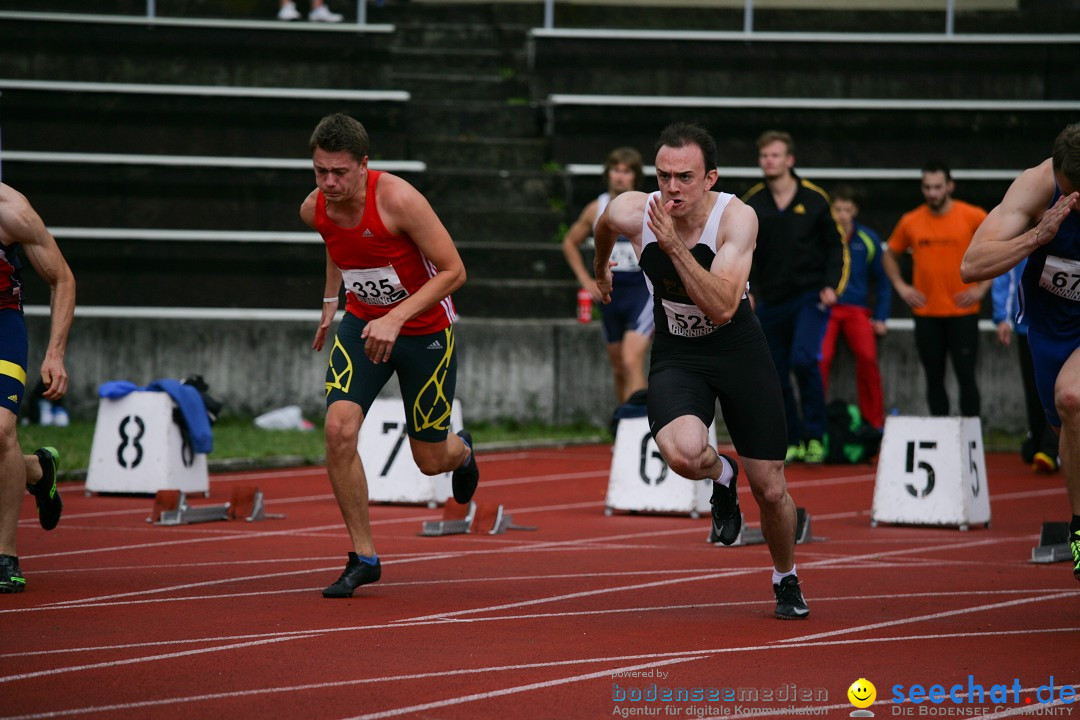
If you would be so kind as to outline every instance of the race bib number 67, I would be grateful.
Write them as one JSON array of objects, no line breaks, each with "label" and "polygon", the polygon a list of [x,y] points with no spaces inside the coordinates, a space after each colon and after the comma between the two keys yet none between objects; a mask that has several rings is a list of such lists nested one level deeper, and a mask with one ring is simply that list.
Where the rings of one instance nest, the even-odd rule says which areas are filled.
[{"label": "race bib number 67", "polygon": [[403,287],[397,274],[392,264],[384,267],[376,268],[343,270],[342,274],[346,291],[352,293],[359,301],[369,305],[382,306],[390,305],[405,299],[410,293]]},{"label": "race bib number 67", "polygon": [[1039,280],[1040,287],[1057,296],[1073,301],[1080,301],[1080,261],[1048,255],[1045,261],[1044,268]]}]

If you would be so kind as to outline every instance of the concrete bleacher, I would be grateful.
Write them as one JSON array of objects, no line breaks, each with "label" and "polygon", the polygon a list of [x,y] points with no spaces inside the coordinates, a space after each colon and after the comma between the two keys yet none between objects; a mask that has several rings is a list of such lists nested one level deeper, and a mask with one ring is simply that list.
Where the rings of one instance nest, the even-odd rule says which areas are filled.
[{"label": "concrete bleacher", "polygon": [[1063,25],[1057,34],[996,34],[946,35],[922,33],[757,33],[604,29],[533,29],[530,33],[530,64],[533,98],[558,93],[740,97],[769,96],[779,98],[822,97],[873,98],[933,97],[953,99],[1075,99],[1074,84],[1062,81],[1061,72],[1075,79],[1077,72],[1061,65],[1077,66],[1080,54],[1080,27]]},{"label": "concrete bleacher", "polygon": [[[408,158],[408,92],[396,89],[352,90],[325,88],[203,85],[156,83],[81,82],[0,78],[0,119],[6,149],[108,153],[139,153],[188,155],[305,156],[313,119],[339,110],[368,118],[369,131],[375,140],[373,158]],[[72,118],[79,119],[79,132],[69,132]]]},{"label": "concrete bleacher", "polygon": [[1080,115],[1080,100],[957,100],[933,98],[872,99],[860,98],[728,98],[653,95],[646,96],[555,94],[548,96],[549,134],[555,159],[576,163],[601,154],[595,147],[614,135],[629,145],[651,150],[660,129],[674,120],[694,120],[713,130],[721,163],[740,164],[756,159],[755,139],[764,129],[785,129],[793,134],[798,154],[812,156],[814,165],[858,168],[895,167],[910,164],[914,158],[942,157],[957,168],[1017,167],[1049,154],[1049,145],[1060,129]]},{"label": "concrete bleacher", "polygon": [[[574,294],[556,245],[537,247],[556,238],[561,224],[562,178],[544,167],[547,156],[542,130],[543,116],[532,103],[507,102],[528,92],[511,70],[524,64],[524,27],[509,32],[476,21],[474,12],[456,14],[452,24],[405,23],[401,35],[391,22],[354,27],[258,20],[14,12],[0,10],[0,57],[6,78],[0,81],[1,160],[6,180],[30,196],[48,223],[61,226],[219,232],[285,232],[298,229],[297,207],[314,185],[305,145],[312,127],[321,115],[342,110],[363,120],[372,138],[372,167],[402,174],[426,195],[470,262],[470,287],[462,291],[461,308],[483,315],[544,313],[553,295],[561,297],[562,316],[572,316]],[[91,263],[107,239],[87,240],[68,254],[77,274],[96,272],[94,285],[116,287],[140,253],[170,257],[190,251],[165,238],[151,244],[128,236],[112,279],[105,263]],[[189,264],[174,263],[176,292],[165,296],[182,305],[243,304],[250,294],[225,302],[221,288],[201,294],[195,282],[185,291],[182,276]],[[216,265],[234,263],[236,250],[205,243],[198,248],[206,266],[226,276]],[[307,307],[307,297],[287,290],[274,297],[275,306]],[[487,275],[488,268],[523,268],[524,272],[503,277]],[[292,258],[280,244],[272,253],[287,268]],[[128,299],[139,303],[156,294],[149,286]],[[316,54],[327,67],[310,72]],[[501,300],[487,302],[490,287]]]},{"label": "concrete bleacher", "polygon": [[[201,22],[186,18],[150,18],[134,16],[0,11],[0,67],[7,78],[99,82],[199,84],[273,87],[288,85],[287,79],[302,77],[304,87],[344,89],[390,88],[388,67],[382,57],[393,42],[393,26],[384,24],[345,27],[318,23],[256,23],[236,21]],[[336,38],[332,54],[327,52],[328,38]]]},{"label": "concrete bleacher", "polygon": [[[876,26],[911,34],[821,33],[814,11],[758,15],[764,34],[707,30],[714,15],[737,27],[742,13],[672,12],[662,6],[596,10],[561,2],[558,15],[582,26],[528,31],[539,22],[540,3],[393,3],[370,9],[373,24],[356,27],[350,7],[345,25],[271,21],[274,7],[182,0],[158,0],[159,12],[185,17],[137,18],[145,2],[106,0],[93,8],[122,15],[63,15],[86,7],[80,0],[41,0],[49,15],[6,11],[26,4],[0,0],[0,157],[5,181],[31,195],[77,272],[81,310],[70,355],[88,359],[80,391],[116,371],[116,346],[134,343],[154,348],[146,358],[121,347],[137,378],[212,369],[214,387],[240,388],[253,369],[224,367],[230,354],[298,355],[282,372],[264,376],[274,389],[235,390],[234,407],[255,410],[304,398],[305,407],[317,408],[323,357],[306,354],[322,289],[323,247],[296,217],[300,202],[313,186],[305,142],[318,116],[341,109],[358,115],[372,132],[373,165],[400,172],[424,192],[456,240],[470,280],[455,296],[462,319],[462,382],[474,417],[565,422],[581,416],[603,421],[610,412],[607,363],[595,324],[578,328],[554,319],[574,317],[575,284],[556,241],[584,204],[600,191],[599,164],[614,145],[635,145],[649,157],[656,135],[668,119],[704,119],[722,144],[722,188],[740,192],[757,180],[753,140],[763,129],[780,125],[795,133],[803,174],[824,186],[851,180],[868,191],[862,218],[886,234],[900,212],[921,203],[916,168],[927,157],[938,155],[955,166],[959,197],[991,206],[1016,172],[1042,158],[1060,125],[1076,119],[1077,41],[1066,21],[1029,23],[1030,10],[995,14],[983,27],[966,15],[958,25],[970,36],[942,37],[939,13],[840,13],[847,29]],[[900,373],[913,358],[898,351],[911,341],[900,327],[887,341]],[[917,412],[920,389],[909,381],[889,403]],[[1018,427],[1020,402],[1004,403],[994,422]],[[989,378],[1012,372],[997,355],[983,371]],[[284,324],[258,328],[265,316],[247,309],[266,308]],[[29,272],[30,302],[46,297]],[[581,102],[589,94],[623,98],[623,102]],[[603,29],[605,17],[635,27]],[[197,16],[235,12],[227,21]]]}]

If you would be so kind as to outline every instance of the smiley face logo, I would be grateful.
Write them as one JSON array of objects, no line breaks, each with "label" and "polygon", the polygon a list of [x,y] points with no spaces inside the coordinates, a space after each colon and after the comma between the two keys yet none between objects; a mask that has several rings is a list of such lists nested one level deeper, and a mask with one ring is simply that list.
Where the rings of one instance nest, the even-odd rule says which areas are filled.
[{"label": "smiley face logo", "polygon": [[872,683],[864,678],[860,678],[851,685],[848,689],[847,695],[850,702],[856,708],[864,709],[872,705],[876,699],[876,688]]}]

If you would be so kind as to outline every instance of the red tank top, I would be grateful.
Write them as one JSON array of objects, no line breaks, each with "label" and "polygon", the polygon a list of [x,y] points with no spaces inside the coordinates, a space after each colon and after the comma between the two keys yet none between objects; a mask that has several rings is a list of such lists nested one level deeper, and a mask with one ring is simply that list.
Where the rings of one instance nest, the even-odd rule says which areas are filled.
[{"label": "red tank top", "polygon": [[0,309],[14,309],[21,310],[21,304],[22,300],[21,291],[20,262],[18,256],[18,245],[13,243],[9,246],[0,242]]},{"label": "red tank top", "polygon": [[[324,240],[330,258],[342,272],[347,296],[346,311],[367,322],[382,317],[408,297],[416,292],[438,271],[407,235],[393,235],[385,227],[378,213],[376,201],[376,187],[382,172],[369,170],[364,212],[360,223],[355,227],[347,229],[337,226],[326,214],[326,199],[322,192],[318,191],[315,215],[315,227]],[[445,330],[457,317],[451,297],[447,297],[405,323],[400,332],[404,335],[425,335]]]}]

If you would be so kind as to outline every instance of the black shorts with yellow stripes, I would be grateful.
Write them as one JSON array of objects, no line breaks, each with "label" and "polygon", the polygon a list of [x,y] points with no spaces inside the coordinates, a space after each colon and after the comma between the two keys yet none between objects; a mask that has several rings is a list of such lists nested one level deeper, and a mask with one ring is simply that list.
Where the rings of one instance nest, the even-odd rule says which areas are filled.
[{"label": "black shorts with yellow stripes", "polygon": [[449,432],[451,409],[455,391],[457,366],[453,326],[432,334],[407,336],[399,334],[388,362],[373,364],[364,352],[364,340],[361,336],[366,322],[347,312],[340,325],[332,347],[326,377],[326,406],[340,400],[347,400],[360,405],[365,414],[392,374],[397,374],[407,420],[407,431],[410,437],[429,442],[441,442]]},{"label": "black shorts with yellow stripes", "polygon": [[26,370],[28,359],[28,337],[23,313],[17,309],[0,309],[0,406],[18,415],[25,392]]}]

